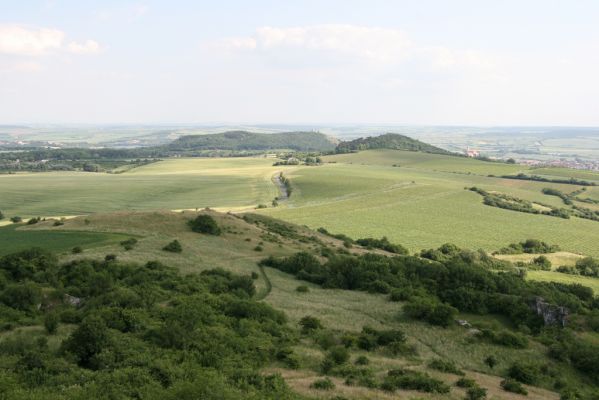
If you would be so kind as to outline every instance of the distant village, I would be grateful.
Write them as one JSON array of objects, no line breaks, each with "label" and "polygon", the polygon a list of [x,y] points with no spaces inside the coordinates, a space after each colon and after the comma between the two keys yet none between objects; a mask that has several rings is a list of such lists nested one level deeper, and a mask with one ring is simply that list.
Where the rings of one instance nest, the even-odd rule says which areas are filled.
[{"label": "distant village", "polygon": [[[556,167],[576,169],[580,170],[599,171],[599,160],[592,160],[576,158],[572,159],[562,158],[558,158],[554,159],[545,160],[535,159],[516,159],[517,163],[523,165],[539,167]],[[483,158],[479,150],[474,149],[467,147],[464,153],[467,157],[474,158]],[[495,157],[487,157],[490,159],[499,159]]]}]

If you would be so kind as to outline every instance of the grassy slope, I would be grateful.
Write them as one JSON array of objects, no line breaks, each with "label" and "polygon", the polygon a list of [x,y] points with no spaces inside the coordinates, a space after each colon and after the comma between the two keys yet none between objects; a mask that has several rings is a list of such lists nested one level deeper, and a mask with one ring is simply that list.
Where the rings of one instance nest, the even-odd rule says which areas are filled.
[{"label": "grassy slope", "polygon": [[[538,343],[525,350],[513,350],[478,342],[468,343],[466,330],[458,326],[442,329],[402,318],[401,303],[390,303],[385,296],[351,291],[322,289],[311,284],[309,294],[294,291],[299,284],[307,284],[279,271],[265,268],[273,289],[267,294],[264,280],[257,280],[258,289],[266,296],[264,300],[287,314],[293,326],[304,315],[314,315],[321,319],[326,327],[357,332],[365,325],[386,329],[399,328],[408,333],[408,341],[418,349],[419,356],[414,358],[396,358],[382,352],[368,353],[374,367],[381,374],[393,367],[405,365],[427,372],[451,384],[457,380],[456,376],[428,370],[425,365],[432,357],[450,358],[467,371],[468,376],[474,378],[498,399],[517,398],[499,390],[500,377],[494,375],[515,360],[536,357],[545,352]],[[252,250],[266,231],[233,215],[211,213],[226,231],[220,238],[191,233],[185,223],[197,213],[148,212],[122,213],[89,216],[87,218],[68,220],[63,227],[52,227],[49,221],[21,229],[32,234],[53,230],[117,232],[121,234],[137,236],[139,241],[134,249],[127,252],[118,244],[110,244],[100,247],[85,248],[82,255],[63,254],[64,260],[82,257],[101,257],[109,253],[116,254],[120,259],[141,261],[158,260],[188,272],[198,272],[207,268],[221,267],[243,274],[258,272],[256,261],[265,256],[290,254],[301,249],[316,250],[315,244],[279,237],[280,244],[263,240],[264,252]],[[295,371],[275,369],[283,374],[294,389],[305,394],[317,394],[308,387],[318,376],[317,368],[323,356],[323,352],[307,341],[296,348],[306,369]],[[337,380],[339,389],[333,392],[353,399],[394,398],[380,391],[345,386]],[[454,389],[451,397],[428,396],[415,392],[398,392],[399,398],[463,398],[463,391]],[[501,326],[504,322],[491,316],[462,315],[462,318],[492,326]],[[175,237],[181,241],[184,251],[180,254],[170,254],[159,249]],[[343,247],[340,242],[297,226],[298,233],[307,236],[314,236],[334,247]],[[538,388],[530,388],[529,399],[557,399],[557,394]],[[482,361],[489,354],[495,354],[501,362],[496,372],[489,370]],[[573,370],[564,370],[564,375],[575,376]],[[353,357],[366,353],[354,350]],[[356,247],[353,251],[364,251]]]},{"label": "grassy slope", "polygon": [[[462,247],[494,250],[519,240],[537,238],[553,243],[559,243],[564,250],[584,254],[599,256],[599,223],[576,218],[567,220],[547,216],[527,214],[485,206],[481,196],[463,189],[474,185],[492,191],[508,193],[521,198],[559,207],[562,203],[558,197],[542,195],[541,190],[545,187],[553,187],[565,191],[575,190],[578,186],[494,178],[486,176],[519,172],[522,166],[484,162],[470,159],[392,150],[376,150],[351,154],[331,156],[324,159],[337,163],[309,168],[300,168],[289,174],[294,188],[294,193],[286,206],[263,211],[277,217],[314,228],[322,226],[333,232],[340,232],[356,237],[387,235],[390,240],[403,244],[413,251],[452,242]],[[391,166],[399,163],[399,168]]]},{"label": "grassy slope", "polygon": [[268,203],[278,194],[271,182],[271,176],[278,170],[285,169],[272,167],[272,160],[261,158],[227,158],[223,159],[170,159],[134,169],[126,173],[114,175],[101,173],[63,172],[0,175],[0,192],[2,196],[2,211],[7,215],[36,216],[85,214],[95,212],[127,210],[174,209],[213,207],[234,208],[250,207],[260,203]]}]

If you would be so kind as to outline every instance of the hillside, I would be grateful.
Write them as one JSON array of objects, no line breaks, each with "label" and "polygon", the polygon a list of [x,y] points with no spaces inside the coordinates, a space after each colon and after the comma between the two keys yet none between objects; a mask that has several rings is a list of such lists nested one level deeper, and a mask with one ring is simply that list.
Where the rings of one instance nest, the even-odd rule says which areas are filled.
[{"label": "hillside", "polygon": [[416,151],[439,154],[455,154],[440,148],[400,134],[388,133],[383,135],[356,139],[351,141],[342,142],[337,146],[336,151],[338,153],[347,153],[357,151],[375,149],[392,149],[399,150]]},{"label": "hillside", "polygon": [[288,132],[268,134],[243,131],[231,131],[215,134],[182,136],[171,143],[167,146],[169,150],[176,151],[183,151],[192,150],[196,151],[209,150],[228,150],[232,151],[265,150],[286,149],[298,151],[330,151],[335,148],[335,144],[333,140],[322,133],[316,132]]},{"label": "hillside", "polygon": [[[503,265],[449,246],[425,256],[437,261],[413,256],[385,257],[393,254],[363,248],[300,226],[253,214],[231,215],[205,210],[198,212],[118,212],[71,219],[56,227],[51,220],[19,228],[19,232],[108,232],[136,239],[129,248],[120,243],[81,244],[81,253],[62,252],[57,263],[46,256],[28,259],[27,268],[17,275],[12,266],[26,259],[26,255],[0,260],[0,267],[7,271],[7,291],[21,286],[44,292],[43,308],[29,307],[24,299],[18,312],[4,306],[4,332],[0,333],[0,356],[8,396],[23,392],[53,399],[59,389],[63,398],[109,398],[110,392],[142,393],[144,398],[185,398],[186,390],[203,387],[200,378],[208,374],[231,389],[224,394],[201,394],[192,398],[221,399],[317,399],[341,397],[348,399],[463,399],[468,387],[483,387],[494,400],[520,398],[501,389],[501,381],[509,375],[525,381],[529,399],[557,399],[554,371],[559,368],[561,389],[575,387],[588,394],[593,386],[587,382],[597,369],[584,370],[586,361],[574,347],[562,350],[574,360],[572,365],[546,356],[551,340],[525,332],[538,329],[539,322],[525,305],[524,297],[542,291],[546,299],[579,307],[582,314],[594,306],[583,291],[528,283],[516,275],[487,271]],[[94,357],[83,359],[74,344],[80,332],[101,327],[103,347],[93,349]],[[222,231],[218,236],[192,232],[186,223],[199,215],[210,215]],[[63,292],[87,299],[80,308],[58,304],[57,295]],[[414,317],[415,307],[430,307],[424,299],[435,306],[438,320],[428,316]],[[49,343],[37,357],[21,349],[45,340]],[[176,238],[183,251],[174,254],[161,249]],[[589,347],[596,334],[589,332],[575,334]],[[67,389],[61,389],[52,366],[59,365]],[[501,304],[487,292],[507,287],[511,294],[500,294]],[[47,334],[49,315],[57,316],[57,331]],[[318,389],[324,374],[333,384],[332,390]],[[99,391],[105,379],[112,379],[108,395]],[[24,389],[34,370],[40,379],[31,387]],[[469,320],[473,330],[456,324],[452,318]],[[35,283],[18,281],[24,273],[35,276]],[[455,382],[465,375],[467,386],[457,387]],[[498,364],[491,367],[485,361],[491,354]],[[488,314],[485,308],[494,304],[495,314]],[[30,341],[17,342],[26,331]],[[440,303],[438,298],[455,306],[459,311]],[[231,277],[215,267],[237,274]],[[520,367],[531,372],[519,376]],[[52,274],[36,272],[47,267]],[[10,298],[0,295],[0,301],[9,302]],[[64,357],[65,351],[80,358]],[[178,365],[184,359],[185,374]],[[305,316],[316,318],[309,325]],[[254,288],[247,285],[251,275]]]}]

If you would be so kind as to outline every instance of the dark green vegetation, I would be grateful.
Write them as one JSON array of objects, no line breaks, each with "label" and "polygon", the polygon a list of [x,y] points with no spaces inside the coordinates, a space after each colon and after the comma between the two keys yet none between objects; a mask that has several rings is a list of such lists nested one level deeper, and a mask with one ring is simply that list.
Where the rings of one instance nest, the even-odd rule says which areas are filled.
[{"label": "dark green vegetation", "polygon": [[518,243],[513,243],[506,247],[501,249],[498,253],[501,254],[520,254],[524,253],[533,254],[543,254],[556,252],[560,251],[560,247],[557,245],[551,245],[539,240],[533,239],[526,239],[528,240]]},{"label": "dark green vegetation", "polygon": [[439,154],[456,154],[440,148],[400,134],[388,133],[383,135],[357,139],[350,141],[340,143],[335,150],[338,153],[346,153],[364,150],[377,149],[392,149],[399,150],[416,151]]},{"label": "dark green vegetation", "polygon": [[[599,380],[599,347],[593,342],[575,336],[569,331],[560,331],[560,326],[566,323],[556,307],[566,307],[569,311],[569,319],[583,321],[593,326],[594,315],[599,315],[599,305],[591,290],[580,285],[570,285],[526,281],[506,264],[495,260],[483,253],[475,253],[459,249],[448,244],[436,252],[425,251],[420,257],[410,256],[389,257],[374,254],[333,256],[323,263],[309,253],[303,252],[284,258],[267,258],[262,261],[262,265],[278,269],[327,288],[335,288],[383,293],[396,292],[405,299],[404,312],[408,317],[424,320],[431,324],[446,327],[452,324],[458,312],[485,315],[490,313],[508,318],[512,327],[521,327],[555,350],[553,356],[557,361],[568,362],[592,380]],[[526,335],[507,330],[496,332],[485,328],[472,339],[488,341],[504,347],[525,348],[529,345]],[[512,371],[536,371],[528,367],[511,366],[510,377],[528,384],[536,383],[544,373],[540,368],[535,380],[526,380]],[[434,368],[459,373],[450,363],[436,361]],[[547,311],[540,312],[538,306],[541,297],[548,306]]]},{"label": "dark green vegetation", "polygon": [[181,253],[182,251],[182,247],[179,241],[175,239],[164,247],[163,248],[164,251],[166,251],[174,253]]},{"label": "dark green vegetation", "polygon": [[260,150],[282,150],[287,149],[297,151],[330,151],[335,149],[335,145],[333,141],[324,134],[317,132],[290,132],[267,134],[242,131],[230,131],[222,133],[207,135],[195,135],[183,136],[169,144],[167,148],[171,151],[209,151],[214,150],[237,151]]},{"label": "dark green vegetation", "polygon": [[541,176],[535,175],[529,175],[522,173],[515,175],[505,175],[501,176],[502,178],[509,179],[527,180],[541,182],[557,183],[566,184],[585,186],[596,186],[595,182],[577,179],[572,177],[567,179],[549,178]]},{"label": "dark green vegetation", "polygon": [[[476,187],[472,187],[468,189],[483,196],[484,205],[521,212],[533,214],[540,214],[568,219],[572,213],[566,209],[553,207],[538,203],[536,208],[534,203],[529,201],[518,198],[510,195],[499,193],[489,192]],[[539,206],[546,209],[540,209]]]},{"label": "dark green vegetation", "polygon": [[[0,394],[6,399],[126,399],[294,399],[281,376],[259,374],[256,370],[265,365],[290,344],[293,336],[285,324],[285,316],[267,305],[250,299],[256,293],[251,278],[216,269],[182,277],[176,270],[156,262],[141,265],[110,260],[104,261],[81,260],[62,264],[49,252],[33,249],[0,258],[0,304],[3,339],[0,343]],[[42,323],[46,332],[30,330],[26,327]]]},{"label": "dark green vegetation", "polygon": [[12,252],[26,249],[35,246],[42,247],[45,249],[59,252],[63,252],[78,246],[92,247],[105,245],[111,243],[116,243],[124,239],[125,235],[109,233],[89,232],[59,231],[50,231],[46,230],[32,231],[23,231],[18,229],[20,225],[8,225],[10,226],[0,227],[0,255],[4,255]]},{"label": "dark green vegetation", "polygon": [[[489,398],[502,398],[501,379],[522,379],[531,399],[557,399],[555,392],[578,391],[585,397],[593,391],[594,338],[597,321],[593,295],[578,286],[527,283],[512,264],[494,259],[481,252],[468,252],[449,244],[411,256],[353,244],[346,248],[344,235],[328,235],[258,214],[233,215],[204,210],[199,213],[118,213],[67,219],[59,229],[49,220],[23,227],[24,232],[58,232],[62,229],[100,230],[127,233],[102,249],[85,247],[82,254],[63,254],[59,262],[39,251],[1,259],[4,278],[0,280],[0,302],[4,320],[0,322],[0,376],[9,375],[8,388],[20,387],[20,393],[9,392],[15,398],[103,398],[172,398],[170,393],[184,384],[197,390],[202,374],[211,373],[217,389],[230,390],[219,398],[314,398],[342,396],[354,400],[407,394],[406,390],[417,390],[419,398],[477,399],[487,389]],[[571,312],[567,326],[545,324],[532,307],[538,294],[550,305],[566,305]],[[187,222],[207,214],[220,230],[220,235],[199,234],[191,230]],[[26,355],[44,337],[48,343],[26,369],[22,369]],[[255,263],[265,257],[285,267],[292,275]],[[184,252],[170,253],[162,249],[177,239]],[[463,389],[454,383],[463,374],[475,384]],[[180,399],[206,398],[193,392],[176,392]],[[333,382],[332,389],[312,387],[315,381]],[[454,322],[466,318],[478,334]],[[284,311],[289,322],[276,322],[281,314],[269,307]],[[130,251],[120,243],[137,238]],[[229,308],[230,302],[243,303],[242,309]],[[181,276],[170,264],[192,274]],[[94,390],[108,386],[110,391],[98,394]],[[536,250],[545,244],[526,245],[522,246]],[[201,321],[190,326],[196,311]],[[7,350],[18,339],[18,350]],[[259,254],[251,250],[258,245],[264,249]],[[156,393],[148,394],[158,378]],[[363,243],[380,244],[374,238]]]},{"label": "dark green vegetation", "polygon": [[216,235],[216,236],[221,234],[221,230],[220,228],[212,216],[203,214],[190,221],[189,220],[189,225],[194,232],[202,233],[212,235]]}]

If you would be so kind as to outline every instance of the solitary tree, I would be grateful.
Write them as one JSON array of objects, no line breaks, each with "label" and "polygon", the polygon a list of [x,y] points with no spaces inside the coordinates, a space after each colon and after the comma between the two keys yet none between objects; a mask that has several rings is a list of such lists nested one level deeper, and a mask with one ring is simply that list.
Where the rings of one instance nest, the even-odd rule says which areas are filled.
[{"label": "solitary tree", "polygon": [[221,230],[213,217],[209,215],[202,214],[193,220],[189,221],[189,224],[192,230],[195,232],[213,235],[221,235]]}]

